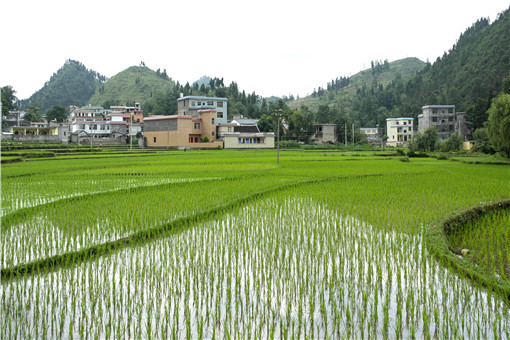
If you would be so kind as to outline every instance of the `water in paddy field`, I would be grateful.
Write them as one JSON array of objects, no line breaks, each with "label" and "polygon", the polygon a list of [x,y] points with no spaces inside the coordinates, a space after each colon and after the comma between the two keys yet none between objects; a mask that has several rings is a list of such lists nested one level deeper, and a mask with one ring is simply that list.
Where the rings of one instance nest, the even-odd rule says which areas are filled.
[{"label": "water in paddy field", "polygon": [[368,338],[423,337],[509,338],[510,320],[508,307],[501,301],[440,266],[424,251],[422,237],[379,230],[356,219],[328,209],[313,200],[294,198],[276,198],[262,201],[245,207],[218,220],[202,223],[180,234],[84,263],[76,267],[2,283],[2,303],[0,323],[3,338],[68,338],[72,337],[101,338],[112,336],[116,338],[181,337],[205,337],[268,338],[272,336],[287,338],[363,337]]}]

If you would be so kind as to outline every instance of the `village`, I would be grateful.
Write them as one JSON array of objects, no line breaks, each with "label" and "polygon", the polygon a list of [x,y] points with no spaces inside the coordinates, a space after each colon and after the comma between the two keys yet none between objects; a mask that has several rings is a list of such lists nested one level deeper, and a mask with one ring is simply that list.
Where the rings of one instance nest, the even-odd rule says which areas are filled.
[{"label": "village", "polygon": [[[174,115],[151,115],[145,118],[139,102],[132,106],[112,106],[108,109],[98,106],[70,107],[67,122],[47,121],[26,123],[23,119],[24,111],[10,111],[7,118],[8,132],[2,132],[2,138],[16,141],[102,145],[125,144],[134,141],[141,147],[189,150],[194,149],[270,149],[275,147],[275,133],[270,131],[260,131],[257,119],[246,118],[241,115],[235,115],[228,121],[228,98],[195,96],[181,96],[177,101],[178,113]],[[454,132],[463,137],[463,149],[468,150],[473,147],[472,136],[466,124],[465,112],[456,112],[456,105],[427,105],[422,107],[422,113],[418,117],[418,126],[415,130],[414,118],[408,117],[386,118],[386,126],[364,127],[359,128],[359,132],[365,142],[375,146],[407,147],[416,131],[422,133],[427,129],[435,125],[440,142],[447,140]],[[309,143],[322,144],[334,144],[343,142],[337,124],[314,124],[314,133],[309,139]],[[282,128],[284,132],[288,125],[282,120]]]}]

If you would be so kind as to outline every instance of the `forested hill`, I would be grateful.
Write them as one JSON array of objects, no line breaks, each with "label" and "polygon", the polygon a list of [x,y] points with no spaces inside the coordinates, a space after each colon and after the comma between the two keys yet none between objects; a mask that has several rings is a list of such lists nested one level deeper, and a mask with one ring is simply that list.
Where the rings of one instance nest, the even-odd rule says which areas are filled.
[{"label": "forested hill", "polygon": [[85,105],[90,98],[101,84],[106,81],[107,78],[94,71],[89,70],[81,63],[77,61],[68,59],[65,63],[57,72],[52,75],[49,81],[45,83],[43,87],[27,99],[20,101],[20,106],[25,107],[32,104],[38,107],[41,112],[45,112],[55,105],[67,106],[72,105]]},{"label": "forested hill", "polygon": [[[321,105],[327,105],[331,111],[340,114],[347,114],[350,121],[358,126],[372,126],[384,124],[386,118],[392,116],[406,116],[417,117],[423,105],[446,104],[457,105],[457,111],[466,111],[474,129],[480,127],[487,118],[486,112],[492,99],[501,91],[503,79],[510,74],[510,10],[506,9],[491,25],[488,19],[480,19],[460,35],[456,44],[432,64],[428,63],[419,71],[407,79],[401,73],[385,85],[380,75],[386,72],[387,63],[376,63],[372,68],[360,73],[370,78],[361,86],[352,86],[354,76],[350,78],[339,78],[332,87],[329,83],[326,88],[314,91],[314,95],[287,103],[291,107],[298,108],[302,105],[309,106],[312,110]],[[391,62],[388,70],[392,69]],[[351,92],[354,88],[356,93]]]},{"label": "forested hill", "polygon": [[368,89],[378,89],[386,87],[397,79],[407,80],[425,67],[426,63],[417,58],[412,57],[391,62],[386,61],[372,61],[371,68],[362,71],[350,77],[338,77],[328,82],[326,86],[314,89],[312,95],[295,100],[292,97],[288,103],[290,108],[299,108],[304,105],[310,109],[315,110],[321,105],[327,105],[340,107],[349,110],[352,105],[352,101],[357,94]]},{"label": "forested hill", "polygon": [[89,103],[99,106],[108,107],[111,105],[130,104],[137,102],[142,103],[142,108],[146,111],[147,106],[155,100],[154,96],[171,91],[175,88],[175,84],[171,78],[167,75],[166,70],[161,71],[158,69],[155,71],[147,67],[143,63],[139,66],[132,66],[111,77],[107,82],[101,85],[89,100]]}]

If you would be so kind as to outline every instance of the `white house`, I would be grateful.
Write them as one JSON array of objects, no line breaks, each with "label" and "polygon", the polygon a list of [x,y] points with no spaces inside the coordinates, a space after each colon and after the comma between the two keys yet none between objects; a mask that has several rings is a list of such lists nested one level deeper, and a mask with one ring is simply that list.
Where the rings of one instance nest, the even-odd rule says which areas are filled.
[{"label": "white house", "polygon": [[413,134],[413,124],[414,118],[387,118],[387,130],[386,134],[388,137],[386,144],[390,146],[407,146],[407,143],[412,140]]}]

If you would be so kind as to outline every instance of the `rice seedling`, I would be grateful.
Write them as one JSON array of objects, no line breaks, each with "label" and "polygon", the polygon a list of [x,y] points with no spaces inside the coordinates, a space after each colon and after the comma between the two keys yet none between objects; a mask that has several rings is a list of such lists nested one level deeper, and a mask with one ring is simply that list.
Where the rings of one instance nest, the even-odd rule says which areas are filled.
[{"label": "rice seedling", "polygon": [[[293,151],[275,168],[271,152],[165,154],[141,165],[139,159],[124,158],[117,164],[109,159],[59,161],[60,165],[40,160],[41,170],[27,162],[2,172],[2,201],[6,192],[7,206],[2,215],[2,269],[43,259],[33,271],[2,278],[0,328],[2,338],[201,338],[206,337],[265,338],[396,338],[456,337],[510,338],[509,307],[501,296],[477,286],[427,253],[423,240],[428,223],[457,209],[507,197],[507,169],[501,166],[465,164],[424,159],[403,163],[393,159]],[[142,234],[146,236],[119,248],[106,248],[100,255],[68,256],[52,265],[52,256],[71,254]],[[506,237],[508,214],[488,219],[481,229],[497,229],[489,236]],[[165,233],[155,227],[188,218],[187,226],[174,233]],[[496,271],[506,248],[502,244],[500,257],[482,257]],[[474,226],[468,241],[486,236]],[[41,174],[46,169],[48,179]],[[482,250],[488,246],[480,242]]]}]

